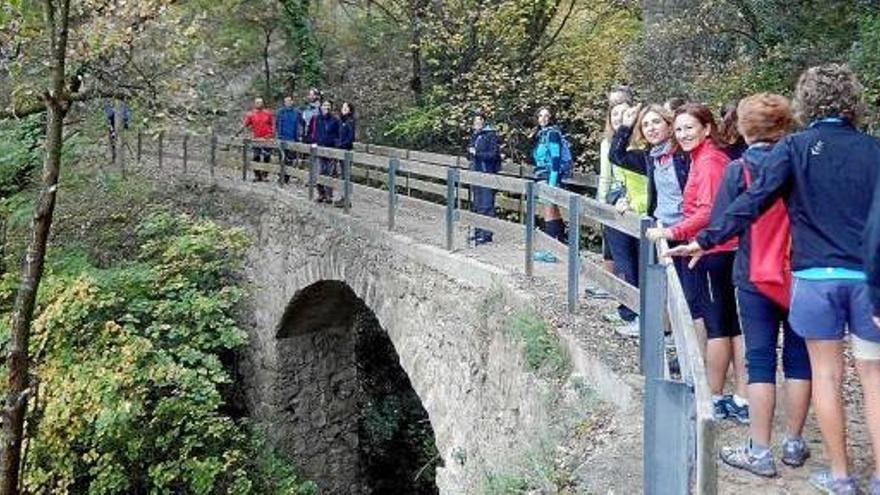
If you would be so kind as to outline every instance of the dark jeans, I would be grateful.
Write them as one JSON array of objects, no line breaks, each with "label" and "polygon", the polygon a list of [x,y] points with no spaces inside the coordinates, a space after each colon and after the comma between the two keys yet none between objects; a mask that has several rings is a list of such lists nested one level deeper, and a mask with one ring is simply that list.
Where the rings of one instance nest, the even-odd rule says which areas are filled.
[{"label": "dark jeans", "polygon": [[[614,271],[615,275],[630,284],[638,288],[639,286],[639,240],[624,233],[605,226],[605,235],[606,243],[610,250],[614,265]],[[620,304],[618,310],[619,315],[624,321],[631,322],[638,316],[632,309]]]},{"label": "dark jeans", "polygon": [[[272,148],[257,146],[252,147],[253,153],[253,161],[256,162],[270,163],[271,159],[272,152]],[[261,180],[265,179],[268,175],[268,173],[263,171],[256,171],[255,169],[254,174],[257,180]]]},{"label": "dark jeans", "polygon": [[[495,198],[496,192],[494,189],[477,186],[471,186],[472,200],[472,208],[474,212],[489,217],[495,217]],[[476,240],[484,242],[492,240],[493,235],[492,231],[476,228],[475,235]]]},{"label": "dark jeans", "polygon": [[[337,161],[333,159],[327,158],[319,157],[320,174],[325,176],[334,177],[338,176],[337,169]],[[332,200],[333,196],[333,188],[331,187],[318,184],[317,187],[319,199]]]}]

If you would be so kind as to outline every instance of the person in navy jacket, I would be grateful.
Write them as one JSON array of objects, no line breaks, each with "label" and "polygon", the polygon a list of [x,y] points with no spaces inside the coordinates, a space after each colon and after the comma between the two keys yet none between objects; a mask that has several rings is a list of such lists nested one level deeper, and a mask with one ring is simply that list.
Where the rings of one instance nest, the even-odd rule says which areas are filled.
[{"label": "person in navy jacket", "polygon": [[[310,127],[313,133],[311,137],[313,145],[324,147],[336,147],[339,137],[339,120],[332,114],[332,101],[326,100],[321,103],[321,113],[313,117]],[[319,157],[320,169],[321,174],[327,176],[336,176],[336,160],[329,158]],[[316,202],[333,203],[333,190],[330,186],[317,185],[318,195]]]},{"label": "person in navy jacket", "polygon": [[[470,139],[468,150],[471,161],[471,169],[478,172],[494,174],[500,170],[501,164],[500,146],[496,132],[487,122],[484,114],[476,114],[473,119],[473,133]],[[473,208],[476,213],[490,217],[495,217],[495,196],[496,192],[494,189],[478,186],[471,186],[473,205]],[[488,230],[476,228],[473,239],[476,245],[492,242],[493,233]]]},{"label": "person in navy jacket", "polygon": [[880,328],[880,176],[878,179],[874,194],[873,203],[865,235],[865,241],[866,251],[865,255],[866,267],[871,298],[874,308],[874,320],[876,325]]},{"label": "person in navy jacket", "polygon": [[695,255],[741,233],[779,197],[784,197],[788,210],[792,235],[792,271],[794,276],[789,321],[795,332],[806,340],[813,373],[813,403],[831,467],[813,473],[809,482],[825,493],[857,493],[858,482],[848,471],[842,386],[845,369],[843,354],[845,330],[849,330],[857,371],[863,387],[865,414],[874,450],[875,468],[870,484],[870,493],[880,493],[880,330],[872,319],[873,311],[867,281],[864,240],[868,224],[868,219],[880,170],[880,142],[856,129],[863,111],[862,88],[852,71],[845,65],[829,64],[808,69],[801,76],[794,94],[796,115],[806,128],[781,140],[766,157],[754,183],[742,194],[688,246],[679,249],[680,253]]},{"label": "person in navy jacket", "polygon": [[[292,96],[285,96],[283,106],[276,111],[275,118],[275,127],[276,139],[283,141],[295,142],[299,141],[302,124],[302,116],[299,110],[294,106],[294,102]],[[294,156],[293,150],[283,149],[283,158],[286,164],[292,164]]]}]

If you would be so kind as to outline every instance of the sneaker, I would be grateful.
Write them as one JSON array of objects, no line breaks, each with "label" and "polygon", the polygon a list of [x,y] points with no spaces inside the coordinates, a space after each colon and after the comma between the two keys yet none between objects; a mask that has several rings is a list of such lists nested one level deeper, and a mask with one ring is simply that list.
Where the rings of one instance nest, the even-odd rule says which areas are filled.
[{"label": "sneaker", "polygon": [[639,320],[637,318],[630,322],[626,322],[622,325],[615,327],[615,332],[619,335],[626,338],[639,338],[640,336]]},{"label": "sneaker", "polygon": [[338,208],[345,208],[346,206],[346,202],[344,198],[341,198],[332,203],[334,206]]},{"label": "sneaker", "polygon": [[880,479],[875,476],[872,476],[869,483],[868,488],[868,495],[880,495]]},{"label": "sneaker", "polygon": [[724,405],[727,409],[727,417],[741,424],[746,425],[750,423],[749,412],[749,405],[740,406],[736,404],[732,395],[724,395]]},{"label": "sneaker", "polygon": [[772,454],[768,451],[759,457],[752,454],[750,446],[747,444],[738,448],[727,446],[722,448],[719,454],[720,459],[726,464],[734,468],[744,470],[759,476],[770,477],[774,477],[777,473]]},{"label": "sneaker", "polygon": [[851,476],[840,479],[833,477],[830,470],[826,468],[812,473],[809,479],[810,484],[820,492],[829,495],[855,495],[858,493],[857,484],[855,478]]},{"label": "sneaker", "polygon": [[[810,451],[803,439],[794,439],[784,438],[782,445],[782,454],[781,461],[785,464],[791,467],[802,467],[806,461],[810,456]],[[880,491],[877,491],[878,495],[880,495]]]},{"label": "sneaker", "polygon": [[559,260],[553,253],[549,251],[539,250],[534,253],[533,258],[536,261],[546,263],[555,263]]},{"label": "sneaker", "polygon": [[721,421],[725,419],[729,418],[728,408],[726,406],[726,396],[721,399],[713,399],[713,403],[714,419],[717,421]]},{"label": "sneaker", "polygon": [[585,293],[587,297],[595,299],[611,299],[611,294],[605,290],[600,287],[593,285],[587,285],[585,288]]}]

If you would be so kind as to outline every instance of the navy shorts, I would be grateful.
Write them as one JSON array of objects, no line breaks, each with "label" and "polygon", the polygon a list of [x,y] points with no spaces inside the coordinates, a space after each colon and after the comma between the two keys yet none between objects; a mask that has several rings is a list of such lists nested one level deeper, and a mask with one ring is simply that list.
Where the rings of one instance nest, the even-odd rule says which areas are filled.
[{"label": "navy shorts", "polygon": [[787,321],[788,312],[765,296],[754,290],[741,288],[736,288],[740,322],[745,342],[749,384],[758,383],[776,384],[777,357],[777,347],[781,326],[783,337],[782,360],[785,377],[789,379],[811,380],[811,367],[805,341],[793,331]]},{"label": "navy shorts", "polygon": [[797,334],[808,340],[840,340],[844,338],[846,329],[864,340],[880,343],[880,331],[872,320],[873,309],[869,296],[869,289],[865,281],[853,280],[813,280],[794,277],[789,322]]},{"label": "navy shorts", "polygon": [[[672,261],[678,275],[682,288],[691,316],[694,320],[702,318],[701,309],[698,303],[699,295],[695,285],[695,270],[690,269],[688,265],[691,259],[690,257],[673,257]],[[670,248],[683,244],[681,241],[669,241]]]},{"label": "navy shorts", "polygon": [[741,334],[737,309],[735,291],[733,281],[733,267],[735,252],[718,252],[706,254],[702,257],[692,271],[692,288],[695,292],[697,311],[704,321],[706,327],[708,339],[736,337]]}]

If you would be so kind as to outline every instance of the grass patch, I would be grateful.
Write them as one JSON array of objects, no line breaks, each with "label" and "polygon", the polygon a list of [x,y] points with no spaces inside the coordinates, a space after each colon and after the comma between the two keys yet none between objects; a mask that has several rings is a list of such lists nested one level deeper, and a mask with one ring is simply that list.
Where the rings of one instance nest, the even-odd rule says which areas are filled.
[{"label": "grass patch", "polygon": [[569,357],[560,344],[558,337],[555,332],[551,330],[543,319],[534,312],[529,310],[520,310],[512,316],[507,326],[509,333],[523,344],[523,352],[527,367],[531,370],[558,378],[562,378],[569,373],[571,365]]}]

